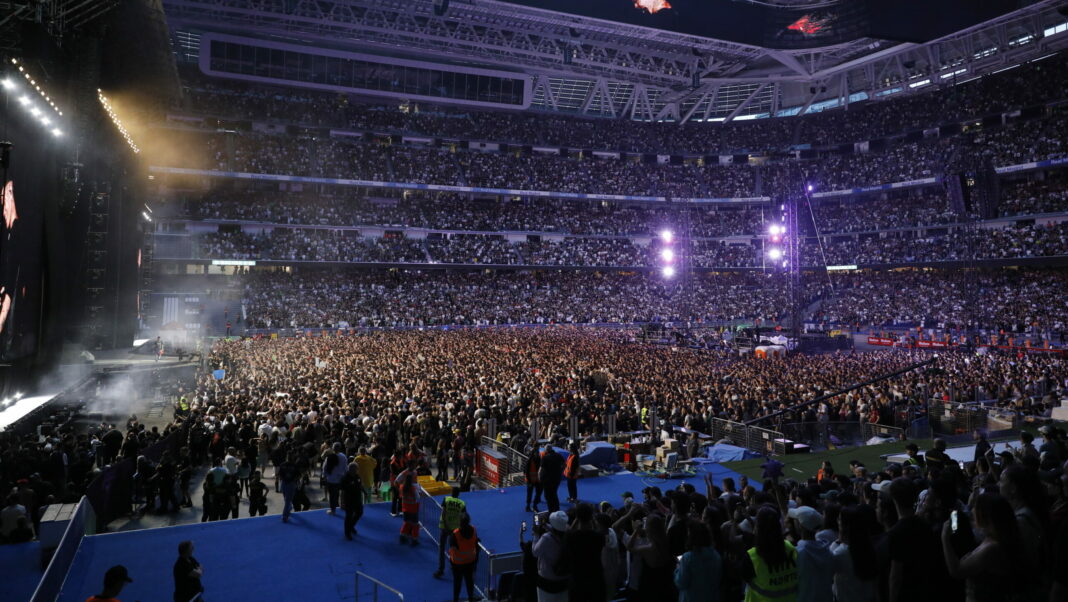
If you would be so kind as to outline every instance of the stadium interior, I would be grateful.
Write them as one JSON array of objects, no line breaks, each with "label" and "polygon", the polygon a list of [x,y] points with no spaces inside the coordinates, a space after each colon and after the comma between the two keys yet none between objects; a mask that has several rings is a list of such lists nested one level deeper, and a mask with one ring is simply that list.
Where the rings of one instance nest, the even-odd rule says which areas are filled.
[{"label": "stadium interior", "polygon": [[12,600],[408,600],[783,602],[1068,602],[1068,0],[0,0],[0,579]]}]

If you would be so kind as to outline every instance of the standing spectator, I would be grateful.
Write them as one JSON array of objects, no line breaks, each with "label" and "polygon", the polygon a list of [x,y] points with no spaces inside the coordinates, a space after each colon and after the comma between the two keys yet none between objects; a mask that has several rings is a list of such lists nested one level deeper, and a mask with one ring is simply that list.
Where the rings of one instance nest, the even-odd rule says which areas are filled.
[{"label": "standing spectator", "polygon": [[134,582],[129,576],[126,567],[122,565],[115,565],[108,569],[104,577],[103,589],[100,593],[88,598],[86,602],[119,602],[117,597],[128,583]]},{"label": "standing spectator", "polygon": [[359,466],[355,462],[348,465],[347,471],[339,484],[342,505],[345,512],[344,529],[344,535],[346,539],[351,541],[353,536],[357,534],[356,525],[364,513],[364,499],[365,493],[362,479],[359,473]]},{"label": "standing spectator", "polygon": [[688,530],[688,551],[683,555],[675,572],[674,580],[679,592],[679,602],[720,602],[723,571],[722,559],[718,551],[713,547],[711,533],[708,526],[695,521]]},{"label": "standing spectator", "polygon": [[834,593],[838,602],[875,602],[877,594],[877,580],[878,573],[875,550],[867,520],[856,506],[842,508],[839,515],[840,541],[830,544],[835,564]]},{"label": "standing spectator", "polygon": [[[960,557],[953,544],[953,531],[951,521],[945,521],[942,531],[943,554],[949,574],[956,579],[966,579],[966,602],[1009,602],[1016,599],[1019,590],[1018,573],[1014,570],[1016,565],[1022,561],[1022,544],[1012,507],[1006,499],[995,493],[982,493],[976,499],[974,514],[975,527],[984,533],[984,540],[974,549]],[[967,524],[960,520],[957,528],[968,528]]]},{"label": "standing spectator", "polygon": [[[928,522],[916,514],[917,491],[913,482],[904,476],[889,481],[889,486],[883,486],[879,490],[888,489],[899,519],[887,533],[890,560],[889,575],[889,588],[890,602],[908,602],[924,598],[927,592],[941,585],[935,583],[935,564],[939,559],[934,557],[933,550],[937,550],[938,544]],[[931,455],[927,462],[931,465]]]},{"label": "standing spectator", "polygon": [[449,536],[460,526],[460,518],[466,514],[466,503],[460,499],[460,487],[454,485],[450,496],[446,496],[442,503],[442,509],[439,521],[439,558],[438,568],[434,575],[437,579],[444,575],[445,548],[448,543]]},{"label": "standing spectator", "polygon": [[635,533],[628,543],[628,549],[640,559],[641,573],[637,599],[650,602],[666,599],[674,599],[678,596],[674,583],[675,559],[671,554],[664,518],[657,514],[652,514],[643,519],[643,524],[635,528]]},{"label": "standing spectator", "polygon": [[572,504],[578,504],[578,499],[577,482],[579,475],[580,460],[579,457],[579,447],[577,442],[572,442],[569,448],[569,455],[565,463],[564,476],[567,480],[568,498],[568,502]]},{"label": "standing spectator", "polygon": [[[528,457],[525,469],[526,485],[526,501],[525,512],[538,512],[538,505],[540,504],[542,495],[542,486],[539,475],[542,457],[535,446],[531,451]],[[532,503],[532,493],[534,494]]]},{"label": "standing spectator", "polygon": [[602,562],[602,551],[605,545],[605,536],[598,530],[594,520],[594,508],[589,504],[579,504],[575,510],[575,518],[565,538],[563,555],[570,575],[569,589],[569,600],[573,602],[601,602],[605,601],[604,570]]},{"label": "standing spectator", "polygon": [[775,600],[779,602],[796,602],[798,585],[797,550],[792,544],[784,540],[779,512],[772,506],[766,505],[757,510],[755,530],[755,546],[749,549],[746,557],[743,557],[742,572],[746,585],[745,602],[757,602],[767,600]]},{"label": "standing spectator", "polygon": [[253,472],[250,480],[248,493],[249,499],[249,515],[253,517],[267,514],[267,504],[266,499],[269,487],[262,482],[260,472]]},{"label": "standing spectator", "polygon": [[976,441],[976,445],[973,456],[973,462],[978,463],[980,458],[986,458],[987,454],[991,453],[992,447],[988,440],[985,431],[980,429],[976,429],[973,436]]},{"label": "standing spectator", "polygon": [[553,447],[551,443],[547,443],[542,458],[539,473],[539,480],[542,486],[549,512],[557,512],[560,507],[558,495],[558,488],[561,481],[564,468],[564,459]]},{"label": "standing spectator", "polygon": [[399,489],[403,521],[399,540],[401,544],[408,543],[414,547],[418,545],[419,531],[419,502],[415,468],[410,466],[399,475],[394,483]]},{"label": "standing spectator", "polygon": [[364,503],[371,503],[371,495],[377,461],[367,453],[367,447],[361,447],[357,455],[354,460],[358,467],[359,473],[364,489]]},{"label": "standing spectator", "polygon": [[788,517],[792,520],[799,538],[796,548],[798,557],[798,602],[832,602],[833,598],[832,590],[834,573],[833,558],[827,543],[816,539],[815,535],[823,526],[823,517],[811,506],[800,506],[788,510]]},{"label": "standing spectator", "polygon": [[328,494],[329,502],[329,507],[328,514],[334,514],[339,504],[339,500],[340,484],[348,469],[348,464],[347,459],[341,451],[342,447],[340,443],[334,443],[330,452],[327,453],[322,466],[322,477],[325,482]]},{"label": "standing spectator", "polygon": [[281,483],[281,492],[284,500],[283,504],[282,521],[287,522],[292,511],[299,482],[302,476],[295,462],[294,454],[290,453],[282,463],[276,470],[276,474]]},{"label": "standing spectator", "polygon": [[0,513],[0,534],[4,539],[8,538],[17,525],[19,518],[28,518],[26,508],[18,503],[18,496],[15,494],[10,494],[7,499],[7,504]]},{"label": "standing spectator", "polygon": [[391,507],[391,516],[396,517],[401,506],[400,494],[397,485],[398,480],[406,468],[405,456],[398,447],[391,458],[388,466],[389,472],[389,480]]},{"label": "standing spectator", "polygon": [[534,532],[533,555],[537,560],[537,578],[538,602],[568,602],[568,575],[561,572],[560,560],[563,553],[565,536],[568,526],[567,515],[559,510],[549,514],[547,530],[544,525],[535,524]]},{"label": "standing spectator", "polygon": [[173,568],[173,574],[175,586],[173,598],[175,602],[189,602],[204,591],[201,581],[203,569],[199,562],[193,557],[194,546],[192,541],[186,540],[178,544],[178,557]]},{"label": "standing spectator", "polygon": [[462,581],[465,583],[469,602],[475,600],[473,583],[475,569],[477,565],[479,541],[476,529],[471,525],[470,516],[464,511],[460,516],[457,527],[448,535],[450,564],[453,572],[453,602],[459,602],[459,595]]}]

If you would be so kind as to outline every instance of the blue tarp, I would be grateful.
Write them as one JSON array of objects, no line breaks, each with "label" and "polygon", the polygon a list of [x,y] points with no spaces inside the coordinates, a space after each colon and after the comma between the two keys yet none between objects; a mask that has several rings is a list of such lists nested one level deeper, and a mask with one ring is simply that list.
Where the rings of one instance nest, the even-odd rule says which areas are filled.
[{"label": "blue tarp", "polygon": [[617,455],[615,445],[605,442],[589,442],[586,447],[586,450],[580,454],[580,463],[583,465],[592,465],[602,469],[617,463]]},{"label": "blue tarp", "polygon": [[727,444],[717,444],[706,448],[706,457],[715,462],[727,462],[758,458],[762,457],[743,448]]}]

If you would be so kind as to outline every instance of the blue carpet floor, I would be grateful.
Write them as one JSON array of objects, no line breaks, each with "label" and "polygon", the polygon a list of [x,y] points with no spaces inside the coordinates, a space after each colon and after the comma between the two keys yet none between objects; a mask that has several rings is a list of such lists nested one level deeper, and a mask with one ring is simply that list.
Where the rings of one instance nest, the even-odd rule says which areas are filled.
[{"label": "blue carpet floor", "polygon": [[3,584],[4,598],[8,600],[29,600],[34,592],[44,572],[41,563],[41,547],[39,542],[34,541],[29,543],[5,545],[0,545],[0,580]]},{"label": "blue carpet floor", "polygon": [[[444,581],[432,578],[437,564],[437,547],[424,532],[420,547],[401,546],[397,540],[402,519],[389,516],[389,504],[367,505],[354,542],[343,539],[343,512],[334,517],[321,510],[293,514],[289,524],[283,524],[278,515],[91,536],[83,539],[59,599],[63,602],[81,602],[99,590],[103,574],[111,565],[125,564],[133,580],[119,597],[125,602],[170,600],[173,590],[172,568],[180,541],[194,540],[196,557],[204,566],[205,599],[211,602],[223,600],[306,600],[310,601],[355,600],[355,571],[361,571],[400,590],[408,601],[451,601],[451,574]],[[523,510],[525,487],[466,493],[462,495],[486,548],[496,554],[517,551],[519,522],[531,519]],[[655,484],[663,489],[675,487],[683,480],[644,479],[631,473],[579,480],[579,498],[594,503],[606,500],[617,506],[624,491],[632,491],[639,499],[642,488]],[[725,477],[738,475],[714,465],[703,465],[718,484]],[[371,591],[361,583],[359,601],[371,600]],[[703,473],[688,481],[703,492]],[[560,496],[566,498],[566,486],[560,486]],[[26,599],[22,596],[5,596],[9,599]]]},{"label": "blue carpet floor", "polygon": [[[500,490],[477,491],[461,494],[473,523],[478,529],[484,546],[492,553],[506,553],[519,551],[519,533],[521,522],[527,521],[529,530],[532,514],[524,512],[526,487],[513,487]],[[675,488],[684,482],[690,483],[701,493],[705,491],[704,472],[708,472],[716,485],[721,485],[723,478],[731,477],[737,480],[740,475],[717,464],[702,464],[696,477],[687,479],[665,479],[644,478],[629,472],[608,476],[578,480],[578,496],[581,501],[596,504],[607,500],[613,507],[622,504],[622,493],[630,491],[640,501],[643,488],[656,486],[663,490]],[[562,500],[568,498],[566,483],[560,486],[558,491],[562,510],[571,506]],[[539,510],[546,510],[544,496]],[[435,498],[439,503],[444,496]]]}]

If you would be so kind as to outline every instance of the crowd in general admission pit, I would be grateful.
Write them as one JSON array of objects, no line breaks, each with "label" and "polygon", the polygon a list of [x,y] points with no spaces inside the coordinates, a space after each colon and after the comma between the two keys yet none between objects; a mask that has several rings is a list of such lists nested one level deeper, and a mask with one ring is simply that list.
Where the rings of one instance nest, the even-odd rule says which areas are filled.
[{"label": "crowd in general admission pit", "polygon": [[935,92],[912,95],[892,95],[879,102],[853,103],[846,110],[832,109],[795,117],[715,123],[656,124],[626,119],[587,119],[550,113],[491,111],[472,112],[433,106],[377,106],[352,102],[344,95],[288,88],[273,89],[257,84],[206,77],[194,71],[182,71],[191,113],[197,114],[263,120],[379,132],[418,133],[438,137],[484,140],[518,144],[563,146],[567,148],[655,153],[735,154],[739,152],[781,149],[800,143],[818,146],[857,142],[936,127],[945,123],[982,117],[1068,97],[1068,64],[1063,53]]},{"label": "crowd in general admission pit", "polygon": [[645,275],[584,272],[515,273],[372,272],[330,272],[266,273],[243,276],[241,297],[248,319],[237,327],[264,328],[312,327],[389,327],[539,323],[619,323],[684,321],[719,322],[743,319],[759,319],[766,323],[776,322],[786,301],[784,278],[754,274],[721,275],[714,278],[696,277],[684,285]]},{"label": "crowd in general admission pit", "polygon": [[[190,406],[200,444],[189,449],[225,483],[241,481],[229,464],[280,474],[286,501],[283,522],[309,480],[324,479],[331,513],[339,504],[329,462],[343,466],[349,461],[372,491],[397,478],[401,460],[432,459],[439,478],[469,479],[473,444],[485,433],[484,418],[494,417],[519,449],[537,451],[524,441],[530,417],[539,417],[550,441],[563,437],[567,416],[578,415],[581,434],[597,431],[604,411],[616,412],[618,429],[639,427],[643,408],[655,398],[665,423],[702,430],[712,416],[742,421],[915,360],[905,351],[795,357],[771,361],[689,353],[639,344],[628,333],[496,330],[476,332],[390,332],[367,336],[220,342],[210,360],[230,373],[218,390],[205,373]],[[995,456],[981,448],[963,470],[947,457],[943,441],[921,456],[914,447],[903,466],[824,465],[817,474],[785,479],[778,462],[767,463],[763,486],[730,480],[698,490],[686,484],[667,492],[652,486],[618,504],[572,504],[564,514],[542,515],[528,550],[535,566],[522,582],[547,594],[583,592],[590,599],[609,599],[621,587],[635,600],[742,600],[745,591],[782,591],[781,599],[858,601],[927,599],[986,600],[1044,599],[1046,592],[1062,593],[1066,511],[1063,432],[1043,429],[1041,442],[1024,432],[1018,449]],[[799,418],[892,421],[897,410],[928,395],[945,396],[952,387],[991,396],[1010,405],[1043,387],[1054,404],[1064,385],[1060,358],[965,357],[948,354],[942,372],[917,371],[814,407]],[[229,505],[218,516],[205,508],[206,520],[227,517]],[[475,515],[469,518],[477,528],[493,528]]]}]

